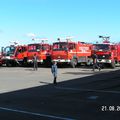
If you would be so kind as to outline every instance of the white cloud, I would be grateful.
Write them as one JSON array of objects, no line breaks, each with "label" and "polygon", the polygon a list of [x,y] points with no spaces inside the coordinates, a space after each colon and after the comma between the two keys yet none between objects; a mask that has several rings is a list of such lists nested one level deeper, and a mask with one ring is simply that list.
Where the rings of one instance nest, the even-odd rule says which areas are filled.
[{"label": "white cloud", "polygon": [[26,36],[28,37],[32,37],[33,38],[37,36],[33,33],[27,33]]}]

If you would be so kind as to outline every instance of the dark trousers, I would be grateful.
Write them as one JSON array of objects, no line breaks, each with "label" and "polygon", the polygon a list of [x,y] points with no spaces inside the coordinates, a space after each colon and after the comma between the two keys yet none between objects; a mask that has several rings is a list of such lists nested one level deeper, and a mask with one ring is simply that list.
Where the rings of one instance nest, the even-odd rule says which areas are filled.
[{"label": "dark trousers", "polygon": [[57,78],[58,77],[54,76],[54,80],[53,83],[56,84],[57,82]]},{"label": "dark trousers", "polygon": [[97,69],[100,69],[100,65],[99,67],[98,63],[94,63],[93,66],[93,72],[97,66]]}]

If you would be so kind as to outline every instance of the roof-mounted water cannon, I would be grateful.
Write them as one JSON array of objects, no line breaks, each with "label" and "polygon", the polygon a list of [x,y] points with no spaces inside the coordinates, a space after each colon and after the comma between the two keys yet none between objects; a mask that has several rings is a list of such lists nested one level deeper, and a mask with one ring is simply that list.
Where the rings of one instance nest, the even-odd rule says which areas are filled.
[{"label": "roof-mounted water cannon", "polygon": [[56,39],[60,42],[61,39],[60,38]]},{"label": "roof-mounted water cannon", "polygon": [[33,41],[41,40],[39,38],[32,38],[32,42]]},{"label": "roof-mounted water cannon", "polygon": [[110,43],[109,39],[110,41],[110,36],[100,36],[98,37],[103,39],[103,43]]},{"label": "roof-mounted water cannon", "polygon": [[48,42],[48,39],[46,38],[43,38],[39,39],[41,42],[43,44],[46,42]]},{"label": "roof-mounted water cannon", "polygon": [[66,37],[67,42],[71,42],[73,38],[73,36],[70,36]]},{"label": "roof-mounted water cannon", "polygon": [[61,37],[57,38],[57,40],[58,42],[65,41],[65,38],[59,38]]},{"label": "roof-mounted water cannon", "polygon": [[97,44],[100,42],[96,41],[96,45]]},{"label": "roof-mounted water cannon", "polygon": [[66,38],[59,38],[61,37],[57,38],[57,41],[59,42],[63,41],[62,42],[66,40]]},{"label": "roof-mounted water cannon", "polygon": [[18,45],[18,42],[14,41],[9,41],[9,43],[12,43],[10,44],[15,46]]},{"label": "roof-mounted water cannon", "polygon": [[35,38],[32,38],[32,41],[35,41]]},{"label": "roof-mounted water cannon", "polygon": [[71,42],[73,37],[69,36],[65,38],[59,38],[61,37],[57,38],[58,43],[59,42],[64,41],[64,42],[68,41],[66,42]]},{"label": "roof-mounted water cannon", "polygon": [[33,43],[36,43],[36,38],[32,38]]},{"label": "roof-mounted water cannon", "polygon": [[32,38],[32,41],[41,41],[39,42],[44,43],[48,41],[48,39],[46,38]]}]

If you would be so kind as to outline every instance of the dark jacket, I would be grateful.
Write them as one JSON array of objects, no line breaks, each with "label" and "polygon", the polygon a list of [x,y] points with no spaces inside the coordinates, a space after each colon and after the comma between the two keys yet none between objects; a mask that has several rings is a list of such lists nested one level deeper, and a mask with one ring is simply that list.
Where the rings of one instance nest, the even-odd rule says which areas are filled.
[{"label": "dark jacket", "polygon": [[93,63],[97,63],[98,56],[96,55],[98,54],[93,53],[95,54],[92,54]]}]

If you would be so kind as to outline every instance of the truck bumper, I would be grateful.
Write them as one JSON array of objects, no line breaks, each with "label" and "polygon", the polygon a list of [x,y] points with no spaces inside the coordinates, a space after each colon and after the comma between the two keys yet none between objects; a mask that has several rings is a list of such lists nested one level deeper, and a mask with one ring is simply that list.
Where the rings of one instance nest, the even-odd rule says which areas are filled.
[{"label": "truck bumper", "polygon": [[17,60],[10,58],[3,58],[0,60],[4,63],[8,62],[6,61],[12,62]]},{"label": "truck bumper", "polygon": [[[43,60],[37,60],[38,63],[43,63]],[[29,60],[26,62],[30,63],[33,63],[33,60]]]},{"label": "truck bumper", "polygon": [[100,63],[112,63],[112,60],[106,59],[98,59],[97,62]]},{"label": "truck bumper", "polygon": [[67,59],[68,60],[62,59],[53,59],[52,62],[54,61],[60,63],[70,63],[71,60]]}]

